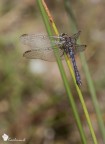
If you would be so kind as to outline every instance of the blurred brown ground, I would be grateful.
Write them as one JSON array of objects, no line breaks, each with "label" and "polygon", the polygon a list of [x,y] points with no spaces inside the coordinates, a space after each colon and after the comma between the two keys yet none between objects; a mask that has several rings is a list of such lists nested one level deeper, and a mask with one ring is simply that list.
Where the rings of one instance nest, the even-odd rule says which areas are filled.
[{"label": "blurred brown ground", "polygon": [[[68,100],[63,84],[56,62],[54,63],[46,62],[38,60],[27,60],[24,58],[22,56],[24,49],[20,42],[19,38],[21,34],[28,33],[46,33],[46,32],[39,9],[35,0],[0,0],[0,138],[0,143],[3,143],[2,134],[8,134],[12,138],[22,139],[25,138],[24,144],[81,144],[80,136],[73,117],[72,112],[69,106]],[[91,75],[94,82],[98,99],[103,116],[104,122],[105,120],[105,52],[105,20],[104,16],[105,6],[105,0],[97,0],[75,1],[71,0],[72,7],[74,11],[78,26],[78,29],[82,31],[81,36],[81,41],[85,44],[87,44],[87,48],[85,52],[86,57],[90,70]],[[60,33],[64,32],[71,35],[72,30],[64,7],[64,0],[47,1],[48,7],[50,9]],[[87,84],[80,60],[78,56],[76,56],[77,62],[81,75],[83,83],[82,89],[84,97],[92,122],[97,138],[100,144],[102,144],[102,138],[100,134],[98,126],[94,109],[91,100],[91,98]],[[63,62],[67,73],[70,84],[79,112],[87,137],[89,144],[92,144],[92,140],[86,121],[84,114],[73,84],[72,80],[65,62]],[[8,141],[7,144],[12,143]]]}]

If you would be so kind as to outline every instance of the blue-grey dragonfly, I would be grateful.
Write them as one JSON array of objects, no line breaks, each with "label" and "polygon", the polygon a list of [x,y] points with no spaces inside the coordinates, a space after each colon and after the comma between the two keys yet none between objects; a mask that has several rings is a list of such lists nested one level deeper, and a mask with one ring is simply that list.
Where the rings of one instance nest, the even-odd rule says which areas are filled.
[{"label": "blue-grey dragonfly", "polygon": [[86,47],[86,45],[80,45],[76,43],[77,40],[79,36],[81,31],[77,31],[79,32],[71,36],[66,35],[68,34],[62,33],[61,35],[57,36],[50,36],[38,34],[39,35],[33,34],[23,34],[20,38],[22,43],[29,46],[30,49],[23,54],[24,57],[32,59],[40,59],[48,61],[55,61],[56,59],[54,55],[53,48],[59,47],[58,52],[58,53],[62,60],[63,58],[64,60],[64,52],[70,57],[73,65],[76,81],[79,86],[82,84],[80,75],[76,64],[75,55],[76,53],[84,51]]}]

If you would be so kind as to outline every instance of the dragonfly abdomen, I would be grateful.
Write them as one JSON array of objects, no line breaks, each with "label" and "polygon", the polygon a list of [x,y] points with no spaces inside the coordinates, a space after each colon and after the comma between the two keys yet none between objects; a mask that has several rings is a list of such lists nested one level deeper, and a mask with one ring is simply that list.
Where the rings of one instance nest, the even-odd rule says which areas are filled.
[{"label": "dragonfly abdomen", "polygon": [[79,72],[76,65],[75,67],[74,65],[74,70],[76,77],[76,81],[78,85],[81,85],[82,84],[81,79]]},{"label": "dragonfly abdomen", "polygon": [[76,63],[73,51],[72,50],[72,49],[69,50],[71,61],[72,59],[72,62],[75,74],[76,79],[76,83],[80,86],[82,83],[81,84],[81,79],[78,69],[76,65]]}]

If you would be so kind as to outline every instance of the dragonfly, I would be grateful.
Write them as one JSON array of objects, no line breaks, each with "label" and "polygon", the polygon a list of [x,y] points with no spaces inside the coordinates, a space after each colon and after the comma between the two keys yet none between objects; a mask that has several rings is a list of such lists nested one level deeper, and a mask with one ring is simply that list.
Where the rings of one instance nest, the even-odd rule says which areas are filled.
[{"label": "dragonfly", "polygon": [[70,58],[71,59],[74,71],[76,82],[78,86],[81,86],[82,83],[80,75],[76,64],[75,55],[76,54],[80,52],[82,52],[86,49],[86,45],[83,45],[77,44],[77,39],[79,38],[81,31],[79,31],[71,36],[67,35],[69,34],[63,33],[58,36],[49,36],[41,34],[25,34],[21,35],[20,39],[23,44],[29,46],[29,50],[25,51],[23,55],[25,57],[31,59],[41,59],[47,61],[56,61],[56,60],[53,49],[57,47],[58,47],[58,54],[62,60],[63,58],[64,60],[64,53],[66,53]]}]

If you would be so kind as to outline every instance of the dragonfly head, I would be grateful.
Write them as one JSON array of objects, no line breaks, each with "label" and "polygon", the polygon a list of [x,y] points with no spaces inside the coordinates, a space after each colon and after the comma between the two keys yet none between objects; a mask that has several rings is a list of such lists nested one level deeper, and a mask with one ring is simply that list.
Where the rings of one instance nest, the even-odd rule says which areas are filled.
[{"label": "dragonfly head", "polygon": [[63,37],[68,36],[66,33],[61,33],[62,38]]},{"label": "dragonfly head", "polygon": [[68,39],[68,35],[65,33],[61,33],[61,35],[59,35],[63,38],[61,39],[64,40],[64,41]]}]

